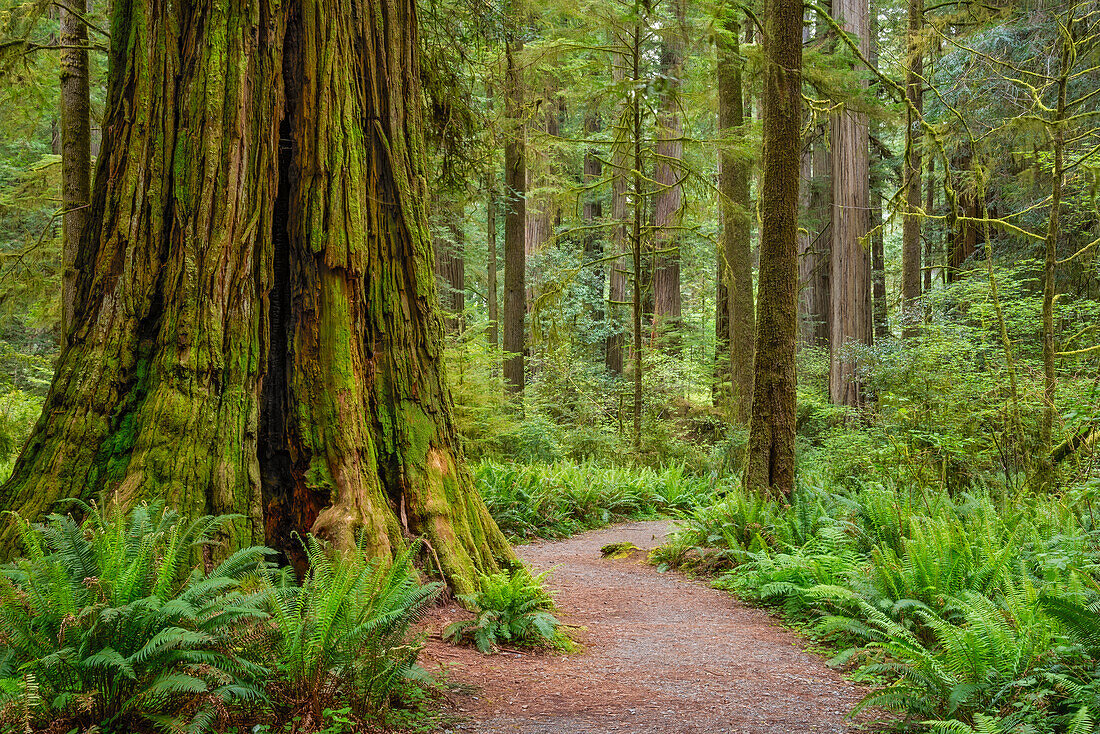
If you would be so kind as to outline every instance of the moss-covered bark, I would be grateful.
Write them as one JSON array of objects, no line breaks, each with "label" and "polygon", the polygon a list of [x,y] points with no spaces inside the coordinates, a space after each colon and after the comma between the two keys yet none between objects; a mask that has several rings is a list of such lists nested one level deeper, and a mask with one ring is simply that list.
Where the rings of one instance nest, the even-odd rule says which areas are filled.
[{"label": "moss-covered bark", "polygon": [[746,489],[763,495],[770,494],[783,498],[791,496],[794,486],[795,419],[798,259],[797,220],[801,110],[802,4],[796,0],[765,0],[762,7],[763,34],[763,170],[761,190],[760,262],[753,401],[743,480]]},{"label": "moss-covered bark", "polygon": [[[128,504],[161,496],[186,513],[237,513],[228,545],[267,542],[294,554],[293,532],[313,531],[347,548],[362,531],[372,552],[385,556],[407,537],[424,537],[448,582],[459,592],[471,591],[478,572],[491,571],[514,556],[475,492],[458,454],[441,357],[441,333],[427,226],[414,9],[411,0],[303,0],[299,2],[206,0],[168,9],[151,0],[123,0],[114,6],[108,121],[88,227],[80,246],[77,324],[64,352],[42,417],[0,497],[0,505],[33,518],[68,496]],[[11,527],[5,527],[0,545],[11,551]]]}]

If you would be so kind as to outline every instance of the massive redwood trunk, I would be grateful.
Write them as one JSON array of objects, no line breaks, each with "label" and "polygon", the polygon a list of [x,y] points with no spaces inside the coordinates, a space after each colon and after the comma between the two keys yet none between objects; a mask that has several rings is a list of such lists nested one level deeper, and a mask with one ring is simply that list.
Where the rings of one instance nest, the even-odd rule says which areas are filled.
[{"label": "massive redwood trunk", "polygon": [[[146,0],[119,0],[114,6],[108,112],[95,190],[78,260],[77,307],[71,341],[63,350],[42,417],[0,497],[1,506],[34,518],[68,496],[126,505],[162,497],[186,514],[236,513],[225,538],[229,547],[266,541],[296,559],[295,532],[311,531],[349,548],[361,533],[370,552],[385,557],[411,536],[427,540],[433,564],[459,592],[473,589],[479,572],[495,570],[513,555],[477,495],[458,455],[443,369],[430,237],[427,231],[414,3],[409,0],[254,0],[234,4],[205,0],[168,8]],[[11,524],[0,539],[7,552],[13,548]]]}]

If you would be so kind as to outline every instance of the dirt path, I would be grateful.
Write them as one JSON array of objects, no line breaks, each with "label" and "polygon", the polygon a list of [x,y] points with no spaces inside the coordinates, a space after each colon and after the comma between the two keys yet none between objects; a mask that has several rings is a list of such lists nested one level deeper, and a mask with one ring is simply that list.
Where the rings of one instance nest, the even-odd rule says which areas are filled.
[{"label": "dirt path", "polygon": [[[469,719],[446,730],[487,734],[715,733],[751,734],[838,733],[856,730],[844,717],[862,693],[816,657],[802,650],[796,637],[776,624],[765,612],[744,605],[726,594],[673,573],[659,573],[641,559],[603,560],[599,549],[610,542],[629,541],[646,550],[659,544],[667,529],[666,521],[631,523],[588,533],[563,541],[538,543],[518,548],[519,555],[536,570],[555,569],[549,580],[565,623],[586,627],[578,636],[584,647],[583,654],[507,653],[485,656],[430,639],[421,660],[430,669],[446,666],[449,682],[470,685],[472,693],[452,696],[455,709]],[[454,608],[442,609],[430,621],[435,631],[463,614]]]}]

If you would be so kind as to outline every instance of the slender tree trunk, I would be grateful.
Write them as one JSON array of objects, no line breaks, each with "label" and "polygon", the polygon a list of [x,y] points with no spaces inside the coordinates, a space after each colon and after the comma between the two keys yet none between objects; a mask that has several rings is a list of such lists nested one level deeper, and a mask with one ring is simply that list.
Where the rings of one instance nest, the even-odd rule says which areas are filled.
[{"label": "slender tree trunk", "polygon": [[[631,242],[633,273],[632,301],[633,333],[633,384],[634,388],[633,415],[634,449],[637,453],[641,450],[642,382],[643,377],[642,300],[642,220],[645,195],[641,171],[643,122],[640,84],[641,74],[641,58],[644,52],[641,39],[641,19],[636,18],[634,22],[631,56],[632,66],[631,83],[631,129],[633,146],[632,165],[632,186],[631,197],[632,215]],[[635,11],[639,10],[639,2],[635,1]]]},{"label": "slender tree trunk", "polygon": [[487,195],[486,210],[487,268],[487,304],[489,324],[486,333],[488,344],[494,349],[499,346],[499,329],[497,251],[497,223],[496,218],[498,199],[496,172],[490,169],[486,176],[486,182],[485,186]]},{"label": "slender tree trunk", "polygon": [[889,324],[884,253],[884,235],[882,227],[882,195],[875,183],[871,192],[870,225],[872,229],[871,242],[872,299],[873,339],[877,342],[889,337]]},{"label": "slender tree trunk", "polygon": [[[476,589],[478,573],[491,572],[514,557],[479,498],[459,456],[444,372],[430,238],[427,228],[415,5],[410,1],[340,0],[248,0],[232,7],[206,0],[170,8],[142,0],[116,0],[105,134],[87,226],[80,242],[75,325],[34,433],[0,495],[0,506],[34,519],[63,497],[98,498],[124,507],[160,498],[187,514],[236,514],[226,531],[227,547],[266,542],[301,562],[297,533],[310,531],[347,549],[360,538],[370,553],[385,557],[413,536],[431,546],[431,564],[460,593]],[[14,538],[9,524],[0,542],[10,552]]]},{"label": "slender tree trunk", "polygon": [[[882,156],[875,156],[880,165],[872,166],[869,178],[869,217],[871,257],[872,292],[872,325],[873,339],[878,343],[889,335],[889,329],[884,250],[884,238],[882,214],[882,199],[883,177],[881,173]],[[878,69],[879,56],[878,43],[878,26],[875,11],[872,7],[870,22],[870,52],[869,61],[874,69]],[[879,122],[874,123],[875,134],[879,132]]]},{"label": "slender tree trunk", "polygon": [[[926,228],[924,234],[923,287],[924,293],[929,293],[932,289],[934,272],[933,241]],[[935,211],[935,158],[929,155],[927,167],[927,178],[924,211],[930,215]]]},{"label": "slender tree trunk", "polygon": [[[60,129],[62,164],[62,257],[64,269],[62,279],[62,339],[66,340],[73,327],[77,280],[76,263],[80,237],[87,218],[87,207],[91,197],[91,146],[88,37],[87,27],[83,19],[62,2],[59,15],[60,75]],[[68,0],[76,3],[73,7],[80,12],[85,10],[84,0]]]},{"label": "slender tree trunk", "polygon": [[445,236],[433,238],[436,275],[439,279],[440,303],[445,316],[445,324],[450,334],[458,334],[464,329],[465,291],[465,236],[462,223],[464,214],[462,205],[456,202],[449,202],[440,206],[444,219],[443,226]]},{"label": "slender tree trunk", "polygon": [[655,330],[667,332],[669,346],[679,345],[679,332],[682,314],[680,244],[681,238],[679,230],[682,206],[683,136],[680,112],[686,24],[686,0],[673,0],[674,18],[669,28],[665,28],[661,48],[661,68],[665,78],[665,86],[661,96],[654,178],[657,189],[654,196],[655,216],[655,249],[653,269],[654,319]]},{"label": "slender tree trunk", "polygon": [[[718,359],[728,365],[718,373],[727,374],[730,387],[729,404],[737,421],[747,422],[751,413],[753,381],[753,360],[755,337],[755,315],[753,299],[749,189],[750,164],[727,148],[721,150],[719,158],[719,195],[721,206],[721,244],[719,268],[719,312],[729,314],[726,323],[727,332],[718,334],[718,345],[725,348]],[[730,137],[740,134],[744,119],[742,104],[742,64],[738,43],[740,27],[735,15],[726,20],[718,41],[718,111],[720,136]]]},{"label": "slender tree trunk", "polygon": [[[833,247],[830,263],[831,313],[831,335],[830,397],[833,403],[854,407],[861,404],[862,396],[854,359],[847,353],[852,345],[871,344],[870,285],[870,256],[863,240],[869,230],[869,156],[868,118],[866,114],[847,109],[833,117],[831,130],[833,211],[832,218]],[[858,38],[864,57],[869,55],[869,16],[867,0],[833,0],[833,11],[839,25]]]},{"label": "slender tree trunk", "polygon": [[[830,343],[831,321],[830,265],[832,252],[832,159],[829,147],[830,124],[826,121],[814,130],[809,146],[810,167],[807,212],[807,242],[800,251],[800,288],[803,293],[804,310],[800,318],[801,343],[808,346],[828,347]],[[822,39],[828,36],[832,30],[824,18],[818,18],[815,31],[817,38]],[[830,1],[825,7],[831,7]]]},{"label": "slender tree trunk", "polygon": [[[957,280],[965,262],[977,252],[982,241],[978,226],[974,219],[980,219],[985,208],[984,197],[971,186],[956,185],[958,208],[968,221],[948,221],[948,240],[947,245],[949,249],[946,265],[946,282],[951,283]],[[957,171],[960,178],[971,168],[973,161],[973,152],[966,147],[952,162],[952,170]],[[949,171],[944,175],[952,175]]]},{"label": "slender tree trunk", "polygon": [[503,323],[504,375],[506,388],[513,393],[523,392],[525,379],[524,367],[526,300],[526,253],[525,246],[526,194],[526,149],[523,119],[524,95],[522,72],[518,65],[523,46],[522,41],[510,40],[506,46],[506,115],[509,124],[508,139],[505,150],[505,278]]},{"label": "slender tree trunk", "polygon": [[1051,187],[1051,197],[1044,257],[1042,324],[1042,347],[1044,382],[1043,397],[1043,409],[1040,427],[1040,460],[1037,474],[1038,484],[1049,486],[1051,479],[1050,453],[1052,448],[1053,425],[1056,413],[1057,377],[1056,373],[1054,331],[1054,304],[1056,296],[1056,285],[1057,247],[1060,234],[1060,211],[1063,192],[1065,125],[1067,101],[1067,89],[1070,77],[1074,40],[1063,36],[1062,41],[1060,74],[1057,80],[1057,100],[1053,119],[1049,126],[1052,141],[1053,167]]},{"label": "slender tree trunk", "polygon": [[[612,174],[611,183],[611,250],[620,256],[609,269],[608,301],[608,315],[610,322],[610,331],[607,341],[605,364],[608,371],[615,375],[621,375],[623,371],[624,321],[620,314],[626,301],[628,270],[626,256],[628,244],[627,227],[628,210],[627,206],[628,168],[631,155],[628,130],[624,117],[627,107],[625,103],[616,105],[615,132],[611,155]],[[626,79],[625,59],[618,52],[612,55],[612,78],[616,89],[621,89]]]},{"label": "slender tree trunk", "polygon": [[[526,173],[525,250],[528,263],[542,252],[554,237],[555,224],[560,217],[555,197],[548,192],[553,183],[553,170],[556,164],[552,162],[548,150],[547,139],[559,136],[560,112],[555,88],[546,88],[542,104],[536,106],[540,111],[534,120],[527,121],[535,135],[529,135],[525,162]],[[540,288],[540,276],[537,268],[528,273],[527,292],[527,310],[531,313]],[[536,325],[532,324],[528,348],[537,347]]]},{"label": "slender tree trunk", "polygon": [[809,178],[808,229],[807,241],[800,251],[800,287],[805,294],[803,315],[800,320],[802,343],[811,346],[825,347],[829,345],[831,328],[830,315],[830,266],[832,247],[832,211],[831,157],[828,146],[829,125],[822,125],[811,143],[811,173]]},{"label": "slender tree trunk", "polygon": [[786,497],[794,491],[795,401],[798,261],[797,210],[799,187],[799,157],[790,153],[800,149],[802,38],[803,5],[796,0],[764,0],[762,9],[763,33],[763,172],[760,206],[761,215],[758,311],[753,402],[743,484],[749,491]]},{"label": "slender tree trunk", "polygon": [[921,292],[921,201],[922,145],[923,135],[918,115],[922,109],[923,57],[921,34],[923,23],[923,0],[909,0],[908,11],[906,87],[906,140],[903,181],[905,204],[902,239],[902,281],[903,335],[909,337],[916,336],[921,318],[919,303]]},{"label": "slender tree trunk", "polygon": [[[602,204],[595,188],[602,176],[602,164],[596,149],[587,149],[583,160],[582,177],[586,190],[582,207],[582,222],[586,229],[583,240],[585,258],[587,262],[599,261],[603,254],[601,250],[601,239],[597,233],[597,228],[603,217]],[[604,321],[603,296],[604,268],[600,266],[586,267],[583,278],[586,285],[587,299],[590,305],[589,315],[594,326]],[[598,112],[594,109],[586,112],[584,122],[586,136],[597,135],[601,129],[601,120]]]}]

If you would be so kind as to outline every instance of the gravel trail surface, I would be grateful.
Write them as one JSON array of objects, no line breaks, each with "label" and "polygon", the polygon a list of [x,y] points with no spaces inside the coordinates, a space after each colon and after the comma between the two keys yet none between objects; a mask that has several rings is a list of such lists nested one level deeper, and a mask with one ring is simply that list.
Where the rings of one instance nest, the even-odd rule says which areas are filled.
[{"label": "gravel trail surface", "polygon": [[[547,584],[558,591],[556,599],[563,622],[585,628],[574,635],[584,646],[580,654],[508,651],[489,656],[443,644],[434,634],[420,658],[427,669],[447,668],[447,680],[468,692],[451,695],[453,709],[466,721],[448,727],[446,731],[485,734],[633,733],[840,734],[859,729],[845,717],[864,692],[827,667],[821,658],[804,651],[798,638],[766,614],[700,582],[672,573],[660,573],[640,555],[614,560],[601,558],[600,547],[625,540],[647,550],[660,544],[669,529],[666,520],[624,524],[560,540],[520,546],[516,551],[535,571],[553,570]],[[434,632],[465,614],[453,605],[438,611],[428,620]]]}]

